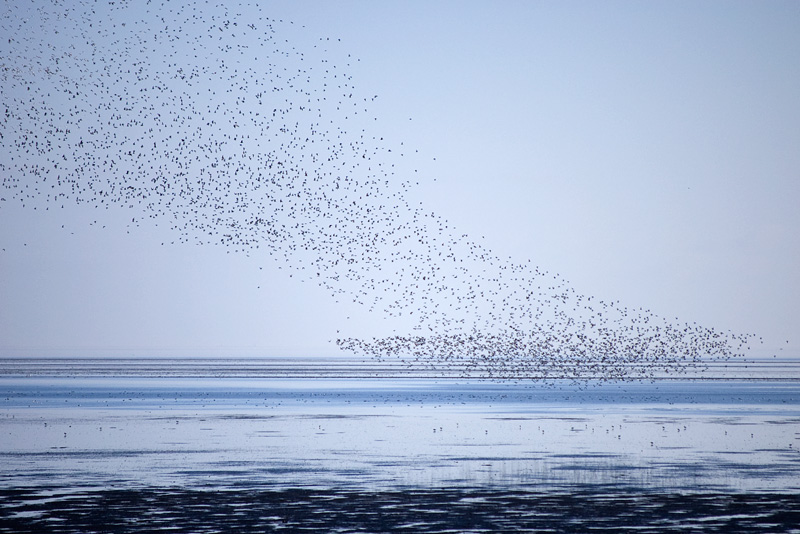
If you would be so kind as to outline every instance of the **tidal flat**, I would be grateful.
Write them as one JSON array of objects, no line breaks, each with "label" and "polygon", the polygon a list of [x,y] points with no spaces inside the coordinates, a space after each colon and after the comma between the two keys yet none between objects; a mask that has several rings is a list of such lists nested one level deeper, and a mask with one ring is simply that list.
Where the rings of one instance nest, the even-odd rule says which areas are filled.
[{"label": "tidal flat", "polygon": [[152,374],[118,368],[112,373],[69,371],[6,373],[0,377],[0,532],[287,531],[486,531],[547,528],[566,532],[637,527],[644,531],[701,530],[796,532],[800,521],[800,382],[794,379],[657,380],[644,382],[594,383],[495,382],[475,379],[404,375],[387,378],[344,373],[277,374],[258,376],[214,374],[212,364],[205,373]]}]

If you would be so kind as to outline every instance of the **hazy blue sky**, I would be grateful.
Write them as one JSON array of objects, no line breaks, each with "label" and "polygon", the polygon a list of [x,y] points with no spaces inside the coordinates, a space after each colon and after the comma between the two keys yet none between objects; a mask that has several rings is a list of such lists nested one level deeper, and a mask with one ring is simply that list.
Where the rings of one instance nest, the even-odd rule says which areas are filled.
[{"label": "hazy blue sky", "polygon": [[[320,37],[330,39],[331,58],[346,62],[354,92],[369,99],[370,132],[385,138],[385,145],[405,154],[396,173],[421,182],[408,195],[498,255],[560,273],[580,292],[652,310],[659,315],[764,337],[763,353],[800,355],[800,5],[796,2],[271,2],[260,7],[263,16],[295,22],[284,44],[310,51]],[[32,207],[7,200],[0,205],[0,355],[336,355],[336,335],[384,333],[386,319],[352,302],[338,302],[312,281],[257,249],[246,255],[219,247],[175,242],[175,233],[162,221],[155,225],[124,207],[101,208],[69,202]],[[43,32],[40,42],[66,46],[68,39]],[[21,77],[30,68],[3,58]],[[5,6],[4,27],[20,14]],[[128,227],[132,217],[146,220],[138,227]],[[3,43],[4,53],[19,44]],[[217,9],[199,2],[197,10]],[[7,70],[0,83],[10,83]]]}]

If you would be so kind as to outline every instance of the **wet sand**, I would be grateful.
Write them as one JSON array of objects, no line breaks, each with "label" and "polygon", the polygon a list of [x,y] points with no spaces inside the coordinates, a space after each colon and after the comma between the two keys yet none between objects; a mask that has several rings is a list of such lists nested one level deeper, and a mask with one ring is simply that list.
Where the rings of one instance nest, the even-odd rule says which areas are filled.
[{"label": "wet sand", "polygon": [[315,378],[249,378],[42,375],[0,377],[0,457],[0,532],[89,532],[271,530],[442,531],[555,528],[556,532],[639,525],[645,532],[684,528],[689,518],[705,531],[791,531],[800,521],[800,384],[796,381],[665,381],[579,386],[418,378],[369,379]]},{"label": "wet sand", "polygon": [[145,488],[138,490],[107,490],[44,498],[37,493],[23,490],[0,492],[0,498],[5,505],[0,511],[0,530],[7,532],[170,532],[391,532],[618,532],[628,530],[647,533],[680,532],[796,532],[800,519],[797,494],[642,494],[631,491],[532,492],[483,489],[419,489],[411,491],[364,492],[297,489],[230,488],[223,492],[166,488]]}]

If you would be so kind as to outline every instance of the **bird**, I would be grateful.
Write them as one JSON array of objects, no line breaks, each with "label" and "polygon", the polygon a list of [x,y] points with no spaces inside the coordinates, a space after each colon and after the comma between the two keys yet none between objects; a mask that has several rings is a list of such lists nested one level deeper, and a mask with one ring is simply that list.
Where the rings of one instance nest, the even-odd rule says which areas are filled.
[{"label": "bird", "polygon": [[518,262],[495,254],[482,236],[473,239],[426,204],[410,200],[423,179],[415,162],[426,152],[379,130],[372,109],[378,94],[358,87],[350,70],[356,61],[340,37],[314,36],[301,24],[265,16],[254,3],[209,6],[111,3],[102,7],[79,3],[66,10],[54,5],[9,4],[0,51],[6,65],[0,75],[2,201],[35,210],[69,203],[105,210],[130,211],[129,232],[147,223],[167,226],[175,237],[163,246],[192,243],[279,264],[292,275],[317,284],[333,298],[350,301],[409,331],[389,336],[336,338],[338,349],[380,361],[392,359],[443,373],[497,380],[630,380],[685,373],[714,361],[740,357],[754,336],[685,323],[577,291],[565,278],[530,261]]}]

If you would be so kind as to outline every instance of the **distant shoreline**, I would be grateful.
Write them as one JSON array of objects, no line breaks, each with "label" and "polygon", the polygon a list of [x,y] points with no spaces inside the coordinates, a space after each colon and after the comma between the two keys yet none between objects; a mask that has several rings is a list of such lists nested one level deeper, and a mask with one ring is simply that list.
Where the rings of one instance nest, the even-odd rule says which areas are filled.
[{"label": "distant shoreline", "polygon": [[[423,362],[379,361],[350,358],[163,358],[98,357],[64,358],[0,358],[0,377],[157,377],[180,378],[290,378],[387,379],[481,379],[505,381],[571,380],[575,378],[549,375],[522,375],[509,379],[498,379],[463,365],[437,366]],[[700,380],[765,381],[800,381],[800,359],[793,358],[769,359],[770,358],[723,362],[701,362],[697,368],[682,372],[651,377],[627,377],[624,381],[693,381]],[[605,380],[601,374],[586,374],[581,380]]]}]

